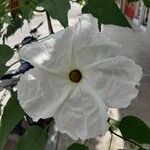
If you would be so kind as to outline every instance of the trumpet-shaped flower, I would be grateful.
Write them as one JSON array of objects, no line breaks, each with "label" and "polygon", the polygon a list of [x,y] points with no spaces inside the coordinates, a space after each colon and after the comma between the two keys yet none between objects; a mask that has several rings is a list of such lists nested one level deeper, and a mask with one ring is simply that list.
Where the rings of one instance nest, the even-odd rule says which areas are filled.
[{"label": "trumpet-shaped flower", "polygon": [[130,103],[137,95],[139,91],[134,87],[139,84],[139,82],[142,76],[142,69],[132,60],[122,56],[117,55],[116,50],[118,49],[118,45],[114,43],[100,32],[99,33],[97,19],[89,15],[86,14],[81,16],[80,20],[78,22],[74,27],[69,27],[56,33],[41,41],[24,47],[20,53],[21,58],[29,62],[36,67],[23,75],[22,76],[18,84],[18,98],[22,107],[26,113],[36,121],[41,118],[46,119],[44,118],[54,117],[57,127],[62,133],[66,133],[74,139],[84,139],[93,138],[99,135],[104,135],[108,129],[107,118],[108,120],[107,108],[121,108],[127,107]]}]

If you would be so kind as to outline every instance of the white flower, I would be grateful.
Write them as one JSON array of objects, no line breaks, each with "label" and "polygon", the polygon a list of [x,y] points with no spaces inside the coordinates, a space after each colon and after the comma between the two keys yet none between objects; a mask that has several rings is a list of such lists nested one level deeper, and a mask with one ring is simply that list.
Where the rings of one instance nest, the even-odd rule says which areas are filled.
[{"label": "white flower", "polygon": [[140,66],[136,65],[134,61],[125,57],[116,55],[115,50],[118,48],[116,44],[112,42],[99,32],[97,23],[97,19],[89,15],[82,15],[78,23],[72,28],[67,28],[37,43],[30,45],[24,47],[20,53],[21,58],[31,63],[35,68],[24,74],[21,78],[18,84],[18,98],[22,107],[28,115],[32,117],[34,121],[36,121],[41,118],[45,118],[54,117],[57,126],[60,132],[66,133],[74,139],[84,139],[93,138],[99,135],[104,135],[108,129],[107,118],[108,120],[107,111],[108,107],[115,108],[127,107],[130,103],[130,101],[136,97],[139,91],[134,87],[139,84],[139,82],[142,76],[142,70]]}]

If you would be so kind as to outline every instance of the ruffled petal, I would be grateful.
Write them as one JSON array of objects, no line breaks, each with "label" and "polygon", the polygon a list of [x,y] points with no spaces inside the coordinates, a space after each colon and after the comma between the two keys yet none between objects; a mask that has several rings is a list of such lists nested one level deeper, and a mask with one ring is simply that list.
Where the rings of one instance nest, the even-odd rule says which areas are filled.
[{"label": "ruffled petal", "polygon": [[108,128],[107,121],[107,109],[105,105],[98,94],[90,87],[86,81],[82,80],[83,81],[79,84],[77,86],[73,91],[72,93],[57,110],[54,116],[55,121],[58,128],[60,132],[66,133],[75,140],[80,139],[84,140],[90,138],[94,138],[98,135],[104,135],[106,132]]},{"label": "ruffled petal", "polygon": [[88,46],[87,45],[92,42],[95,35],[99,32],[98,27],[98,23],[97,19],[92,16],[93,15],[88,14],[85,14],[81,15],[79,20],[76,24],[72,29],[73,33],[71,40],[71,59],[74,63],[74,66],[72,67],[77,66],[78,68],[78,65],[77,52],[81,49]]},{"label": "ruffled petal", "polygon": [[130,101],[136,97],[138,93],[138,89],[135,88],[136,85],[139,85],[139,81],[141,80],[142,76],[142,68],[138,65],[132,60],[122,56],[117,56],[117,57],[106,59],[105,61],[97,63],[98,64],[93,65],[85,75],[85,77],[93,88],[96,89],[106,105],[111,108],[118,108],[127,107],[130,103]]},{"label": "ruffled petal", "polygon": [[100,61],[103,61],[108,58],[117,56],[117,51],[118,53],[120,49],[120,45],[117,44],[113,42],[107,37],[102,33],[97,33],[94,37],[93,41],[90,44],[83,47],[79,50],[78,50],[76,55],[77,57],[77,61],[82,68],[85,68],[85,70],[91,65],[92,65]]},{"label": "ruffled petal", "polygon": [[71,85],[69,84],[69,80],[63,79],[65,78],[61,78],[58,75],[49,73],[49,72],[42,69],[36,68],[33,69],[21,76],[20,81],[19,81],[17,86],[18,88],[18,98],[22,107],[27,114],[35,121],[36,121],[41,118],[47,118],[52,117],[58,106],[65,100],[67,96],[70,92]]},{"label": "ruffled petal", "polygon": [[113,42],[108,38],[101,32],[99,32],[98,25],[98,20],[91,15],[89,14],[83,14],[85,15],[81,15],[81,16],[75,27],[72,28],[73,32],[72,39],[72,48],[71,59],[79,69],[80,68],[96,62],[107,58],[116,56],[116,53],[115,53],[120,47],[119,45]]},{"label": "ruffled petal", "polygon": [[90,44],[93,40],[95,36],[99,31],[98,26],[98,20],[91,15],[89,14],[84,14],[82,15],[81,15],[79,20],[73,28],[72,27],[73,33],[72,39],[73,43],[72,44],[73,50],[78,50],[82,47],[84,47]]},{"label": "ruffled petal", "polygon": [[69,63],[70,57],[70,42],[72,34],[72,32],[68,27],[67,29],[60,31],[54,34],[49,36],[50,37],[45,38],[39,42],[38,42],[24,46],[20,52],[19,54],[21,59],[23,59],[29,62],[34,66],[40,67],[50,71],[53,72],[60,74],[64,74],[69,72],[69,67],[70,61]]}]

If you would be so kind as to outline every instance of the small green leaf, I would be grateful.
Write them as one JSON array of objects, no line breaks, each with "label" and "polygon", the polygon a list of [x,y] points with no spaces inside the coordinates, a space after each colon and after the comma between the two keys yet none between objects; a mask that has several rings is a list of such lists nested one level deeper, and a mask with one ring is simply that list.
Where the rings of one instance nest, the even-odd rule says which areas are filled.
[{"label": "small green leaf", "polygon": [[67,27],[68,25],[68,10],[70,9],[70,5],[69,0],[41,0],[43,1],[39,0],[40,2],[40,6],[44,7],[48,12],[53,19],[57,19],[62,25],[62,26]]},{"label": "small green leaf", "polygon": [[119,127],[119,121],[115,120],[111,118],[109,118],[108,123],[109,121],[110,128],[113,130],[117,130]]},{"label": "small green leaf", "polygon": [[89,150],[87,146],[82,144],[76,143],[73,144],[66,149],[68,150]]},{"label": "small green leaf", "polygon": [[1,120],[0,125],[0,150],[3,150],[4,146],[8,136],[10,133],[15,127],[23,118],[25,113],[24,112],[21,107],[20,108],[19,101],[17,99],[17,95],[18,94],[14,93],[7,103],[4,109]]},{"label": "small green leaf", "polygon": [[30,127],[20,139],[17,145],[16,150],[32,150],[30,149],[35,150],[44,150],[44,149],[48,136],[45,130],[37,126],[33,126],[31,127]]},{"label": "small green leaf", "polygon": [[141,144],[148,143],[146,144],[150,144],[150,129],[143,121],[136,117],[132,116],[127,116],[125,117],[121,120],[121,121],[119,125],[119,128],[123,136],[124,137],[128,139],[131,139]]},{"label": "small green leaf", "polygon": [[150,7],[150,0],[143,0],[143,1],[145,5],[145,6]]},{"label": "small green leaf", "polygon": [[8,46],[6,45],[1,45],[0,43],[0,62],[1,64],[5,64],[10,58],[11,60],[11,56],[12,57],[14,53],[12,49]]},{"label": "small green leaf", "polygon": [[124,15],[123,15],[121,11],[118,7],[114,0],[88,0],[86,5],[83,7],[82,12],[85,13],[91,13],[94,17],[98,18],[99,22],[99,23],[108,24],[112,24],[120,26],[132,28],[130,24],[128,22]]}]

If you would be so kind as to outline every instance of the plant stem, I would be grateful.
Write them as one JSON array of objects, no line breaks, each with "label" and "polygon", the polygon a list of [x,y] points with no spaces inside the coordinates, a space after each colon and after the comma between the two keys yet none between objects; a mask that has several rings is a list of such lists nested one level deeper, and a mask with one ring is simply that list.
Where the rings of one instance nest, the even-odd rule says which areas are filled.
[{"label": "plant stem", "polygon": [[124,140],[134,144],[140,148],[141,150],[145,150],[142,146],[135,142],[131,140],[121,136],[116,133],[110,128],[109,127],[109,131],[113,134]]},{"label": "plant stem", "polygon": [[108,150],[111,150],[111,146],[113,138],[113,134],[111,132],[111,137],[110,141],[109,148]]},{"label": "plant stem", "polygon": [[54,33],[51,21],[48,11],[46,11],[47,22],[49,31],[50,34],[54,34]]},{"label": "plant stem", "polygon": [[20,61],[20,60],[15,61],[17,62],[12,63],[9,67],[11,67]]},{"label": "plant stem", "polygon": [[99,32],[102,32],[102,25],[99,21],[98,24]]}]

